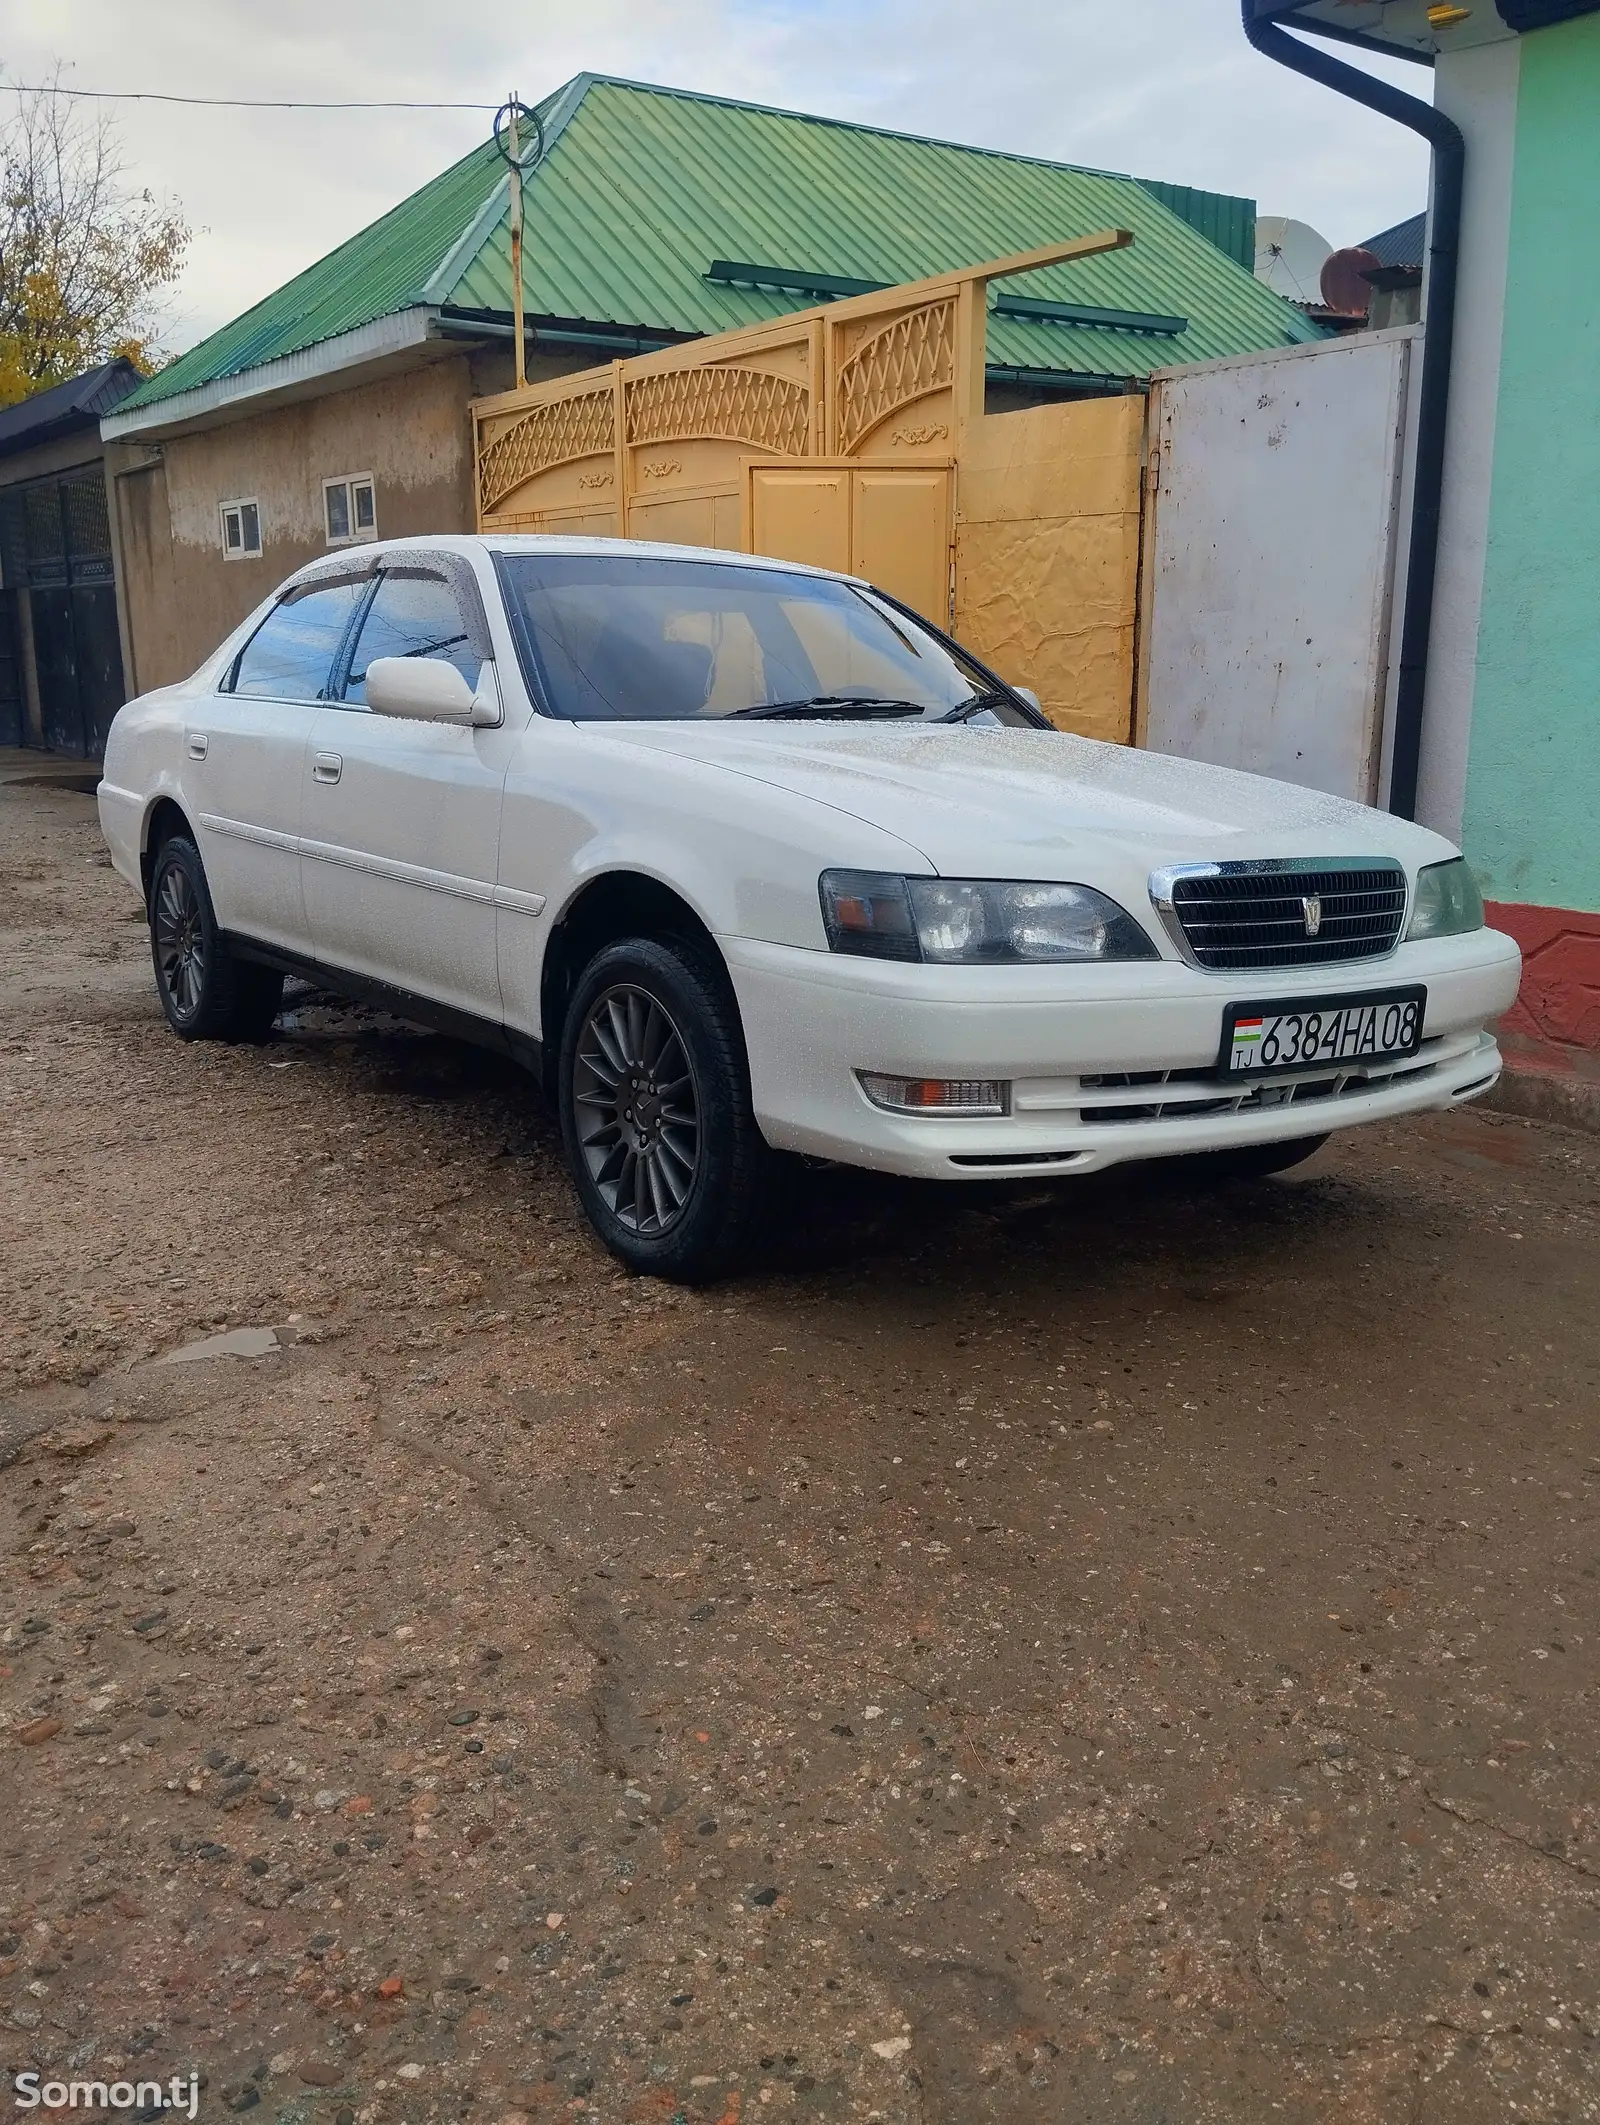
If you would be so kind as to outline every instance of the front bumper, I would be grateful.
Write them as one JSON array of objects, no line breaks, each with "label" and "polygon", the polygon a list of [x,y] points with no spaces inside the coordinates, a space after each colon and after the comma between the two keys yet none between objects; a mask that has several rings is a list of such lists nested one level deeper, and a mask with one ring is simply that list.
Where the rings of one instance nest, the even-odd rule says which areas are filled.
[{"label": "front bumper", "polygon": [[[1512,940],[1488,930],[1400,948],[1382,960],[1243,976],[1206,974],[1175,960],[1096,967],[954,968],[872,961],[727,937],[720,939],[742,1012],[757,1120],[773,1146],[877,1170],[944,1180],[1090,1170],[1126,1161],[1289,1139],[1458,1103],[1489,1088],[1501,1072],[1498,1047],[1485,1028],[1515,1000],[1521,958]],[[1337,1073],[1327,1066],[1241,1086],[1212,1076],[1227,1003],[1312,997],[1421,982],[1429,991],[1422,1049],[1408,1061]],[[1012,1113],[994,1119],[888,1114],[869,1103],[856,1078],[859,1070],[920,1077],[998,1077],[1012,1084]]]}]

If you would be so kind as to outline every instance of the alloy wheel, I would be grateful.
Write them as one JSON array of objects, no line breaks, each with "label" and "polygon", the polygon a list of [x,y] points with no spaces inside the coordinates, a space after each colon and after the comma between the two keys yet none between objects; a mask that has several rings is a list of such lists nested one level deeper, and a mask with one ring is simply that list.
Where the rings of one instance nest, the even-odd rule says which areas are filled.
[{"label": "alloy wheel", "polygon": [[161,978],[176,1014],[185,1020],[193,1017],[200,1007],[207,968],[207,954],[204,921],[198,894],[187,872],[174,862],[163,870],[156,889],[154,919],[156,956]]},{"label": "alloy wheel", "polygon": [[579,1144],[591,1179],[608,1209],[629,1231],[652,1238],[668,1232],[685,1212],[698,1173],[701,1155],[700,1101],[692,1063],[676,1024],[658,999],[643,988],[622,984],[603,991],[589,1009],[575,1050],[573,1092]]}]

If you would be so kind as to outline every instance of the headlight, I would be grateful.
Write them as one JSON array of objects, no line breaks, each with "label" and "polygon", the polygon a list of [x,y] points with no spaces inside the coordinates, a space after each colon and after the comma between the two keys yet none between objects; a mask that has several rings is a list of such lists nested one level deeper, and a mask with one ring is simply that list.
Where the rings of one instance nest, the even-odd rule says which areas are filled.
[{"label": "headlight", "polygon": [[1110,898],[1082,884],[957,880],[829,870],[819,880],[823,916],[830,947],[839,953],[946,964],[1025,964],[1158,959],[1159,954],[1147,931]]},{"label": "headlight", "polygon": [[1463,934],[1482,929],[1485,919],[1482,897],[1470,867],[1464,859],[1458,858],[1421,868],[1418,877],[1414,908],[1406,939],[1412,941]]}]

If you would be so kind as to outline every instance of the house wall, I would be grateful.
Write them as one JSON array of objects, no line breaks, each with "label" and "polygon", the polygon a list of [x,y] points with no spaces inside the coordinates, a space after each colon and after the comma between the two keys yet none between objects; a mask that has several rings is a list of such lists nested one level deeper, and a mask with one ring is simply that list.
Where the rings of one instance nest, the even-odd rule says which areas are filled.
[{"label": "house wall", "polygon": [[1419,786],[1419,817],[1454,841],[1461,838],[1476,673],[1479,620],[1488,532],[1505,300],[1521,39],[1439,54],[1434,91],[1439,107],[1461,127],[1467,143],[1460,263],[1435,605],[1430,641]]},{"label": "house wall", "polygon": [[1600,786],[1600,601],[1593,572],[1600,549],[1600,426],[1594,404],[1600,377],[1600,223],[1592,210],[1600,185],[1600,16],[1590,16],[1523,38],[1505,327],[1466,817],[1467,836],[1487,889],[1501,900],[1600,911],[1600,851],[1595,834],[1595,798]]},{"label": "house wall", "polygon": [[1465,807],[1464,845],[1492,901],[1491,917],[1520,938],[1526,959],[1521,997],[1507,1028],[1513,1053],[1527,1045],[1535,1064],[1592,1082],[1591,1109],[1600,1089],[1600,842],[1594,823],[1600,776],[1600,601],[1595,588],[1595,556],[1600,553],[1600,428],[1594,406],[1600,379],[1600,228],[1591,207],[1600,190],[1600,16],[1593,15],[1522,38],[1504,330]]},{"label": "house wall", "polygon": [[[464,352],[297,403],[281,404],[198,432],[108,446],[108,467],[113,470],[133,671],[129,692],[141,692],[186,677],[246,614],[294,570],[327,551],[322,482],[343,474],[370,473],[375,482],[377,535],[385,537],[473,530],[471,399],[511,381],[510,349]],[[262,552],[258,558],[228,560],[223,551],[218,505],[233,499],[255,499],[261,512]],[[546,374],[583,364],[583,357],[552,356],[540,363]]]}]

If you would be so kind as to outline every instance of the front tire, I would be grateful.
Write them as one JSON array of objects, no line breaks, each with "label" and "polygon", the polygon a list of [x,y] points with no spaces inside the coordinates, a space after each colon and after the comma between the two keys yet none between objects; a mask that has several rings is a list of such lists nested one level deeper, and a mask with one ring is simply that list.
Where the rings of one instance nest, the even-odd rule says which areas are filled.
[{"label": "front tire", "polygon": [[596,955],[581,976],[564,1021],[558,1070],[558,1102],[564,1145],[583,1208],[608,1249],[636,1271],[687,1283],[708,1282],[762,1249],[778,1228],[786,1164],[762,1139],[752,1110],[746,1056],[737,1007],[722,970],[687,942],[633,938],[611,944]]},{"label": "front tire", "polygon": [[183,1040],[261,1041],[267,1037],[281,1007],[283,975],[237,958],[230,950],[217,923],[201,857],[192,839],[175,832],[160,845],[151,869],[148,908],[152,956],[159,999],[170,1027]]}]

